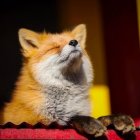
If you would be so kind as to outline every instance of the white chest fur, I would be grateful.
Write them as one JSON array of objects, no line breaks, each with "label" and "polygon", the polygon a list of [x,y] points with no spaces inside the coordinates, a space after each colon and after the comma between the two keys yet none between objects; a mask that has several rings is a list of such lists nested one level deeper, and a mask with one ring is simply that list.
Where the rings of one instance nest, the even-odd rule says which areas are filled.
[{"label": "white chest fur", "polygon": [[[77,115],[90,115],[90,109],[88,93],[89,88],[93,78],[93,74],[91,65],[89,60],[84,56],[82,58],[82,62],[79,68],[79,69],[76,73],[72,71],[72,67],[67,67],[67,73],[63,75],[61,63],[60,65],[56,65],[54,61],[57,57],[58,56],[53,56],[51,57],[45,61],[40,63],[35,66],[35,77],[38,82],[42,85],[42,94],[44,94],[46,99],[40,110],[41,111],[40,113],[49,118],[51,122],[57,121],[59,124],[64,125],[74,116]],[[75,68],[74,65],[73,68]]]},{"label": "white chest fur", "polygon": [[66,125],[66,124],[71,118],[72,117],[76,115],[90,115],[90,109],[89,100],[88,96],[87,87],[75,86],[74,85],[71,87],[60,87],[50,86],[46,89],[48,90],[43,92],[45,93],[42,94],[46,94],[46,101],[42,107],[42,111],[43,115],[46,115],[51,121],[55,121],[62,125]]}]

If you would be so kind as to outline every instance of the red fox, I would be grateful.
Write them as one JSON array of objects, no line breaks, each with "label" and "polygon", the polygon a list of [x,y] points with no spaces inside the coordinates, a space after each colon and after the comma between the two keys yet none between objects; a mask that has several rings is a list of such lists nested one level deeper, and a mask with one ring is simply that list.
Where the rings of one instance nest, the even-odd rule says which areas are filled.
[{"label": "red fox", "polygon": [[[69,122],[80,131],[97,136],[103,135],[106,130],[106,127],[111,123],[113,123],[112,119],[116,118],[114,117],[107,116],[103,118],[95,119],[90,117],[90,111],[89,96],[88,92],[92,82],[93,78],[93,69],[89,58],[85,49],[86,45],[86,27],[84,24],[80,24],[71,31],[65,31],[59,34],[53,34],[44,32],[42,33],[37,33],[30,30],[24,29],[19,29],[19,40],[22,47],[22,52],[24,59],[23,64],[20,75],[15,88],[11,101],[5,105],[3,113],[3,119],[2,124],[10,121],[15,124],[19,124],[23,122],[29,123],[33,125],[39,122],[41,122],[46,125],[56,122],[61,125],[67,125]],[[131,127],[127,130],[128,123],[124,120],[123,123],[124,127],[120,128],[115,124],[117,129],[127,132],[134,130],[134,126],[133,121],[130,117],[122,115],[121,118],[119,115],[119,120],[122,120],[123,117],[128,119],[131,125]]]},{"label": "red fox", "polygon": [[40,34],[26,29],[19,29],[19,38],[22,48],[24,59],[23,65],[20,76],[16,84],[16,88],[13,94],[13,97],[11,102],[7,104],[4,110],[4,123],[10,121],[16,124],[19,124],[23,122],[27,122],[31,124],[34,124],[38,122],[42,122],[48,125],[52,122],[56,121],[61,124],[65,124],[65,122],[69,121],[72,116],[77,115],[90,115],[88,96],[88,92],[87,92],[92,81],[93,76],[92,67],[88,57],[85,50],[85,46],[86,32],[85,25],[80,25],[71,32],[66,31],[61,34],[50,34],[44,33]]}]

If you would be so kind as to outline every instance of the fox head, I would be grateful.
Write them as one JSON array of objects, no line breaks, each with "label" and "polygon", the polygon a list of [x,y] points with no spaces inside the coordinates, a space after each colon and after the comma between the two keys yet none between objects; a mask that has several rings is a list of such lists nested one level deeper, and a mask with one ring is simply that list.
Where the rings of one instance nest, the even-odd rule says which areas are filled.
[{"label": "fox head", "polygon": [[23,28],[19,30],[19,40],[22,47],[22,52],[25,59],[24,66],[27,65],[26,69],[30,72],[36,81],[40,84],[44,86],[48,84],[56,84],[54,85],[60,84],[67,81],[77,83],[79,84],[84,83],[91,83],[93,76],[92,67],[87,54],[86,53],[85,49],[86,37],[86,26],[83,24],[81,24],[77,26],[71,31],[65,31],[59,34],[54,34],[43,32],[45,33],[37,33],[33,31],[27,29],[23,29]]}]

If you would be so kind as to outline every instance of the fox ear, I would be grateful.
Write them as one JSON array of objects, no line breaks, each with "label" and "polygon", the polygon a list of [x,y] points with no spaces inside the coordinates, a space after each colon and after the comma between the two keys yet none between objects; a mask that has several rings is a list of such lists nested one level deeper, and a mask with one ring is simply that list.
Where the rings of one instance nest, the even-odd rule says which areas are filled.
[{"label": "fox ear", "polygon": [[39,34],[27,29],[21,28],[23,29],[20,29],[18,33],[19,37],[19,41],[23,49],[23,51],[24,55],[28,55],[29,53],[29,52],[33,51],[33,50],[38,48],[39,46]]},{"label": "fox ear", "polygon": [[72,30],[72,33],[77,41],[81,44],[81,47],[85,48],[86,36],[86,25],[85,24],[81,24],[77,26]]}]

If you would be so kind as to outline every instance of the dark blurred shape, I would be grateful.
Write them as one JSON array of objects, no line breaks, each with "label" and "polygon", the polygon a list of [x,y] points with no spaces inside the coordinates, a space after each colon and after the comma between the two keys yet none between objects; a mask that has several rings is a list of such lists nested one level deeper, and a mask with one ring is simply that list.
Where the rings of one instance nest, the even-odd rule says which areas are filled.
[{"label": "dark blurred shape", "polygon": [[0,57],[0,107],[3,103],[3,101],[8,101],[10,98],[11,92],[14,88],[14,84],[19,73],[19,70],[21,66],[21,58],[20,47],[18,39],[18,32],[19,28],[27,28],[36,31],[41,31],[45,30],[51,32],[58,32],[59,30],[58,12],[57,5],[57,0],[47,0],[43,2],[44,1],[23,1],[13,0],[11,1],[5,0],[1,1],[0,2],[0,48],[1,52]]},{"label": "dark blurred shape", "polygon": [[139,47],[138,28],[137,14],[136,7],[136,1],[134,0],[105,0],[107,1],[102,1],[102,9],[104,25],[104,34],[105,46],[107,62],[107,68],[109,85],[111,93],[111,102],[112,112],[115,113],[124,113],[129,114],[136,117],[140,115],[140,60],[140,49]]}]

